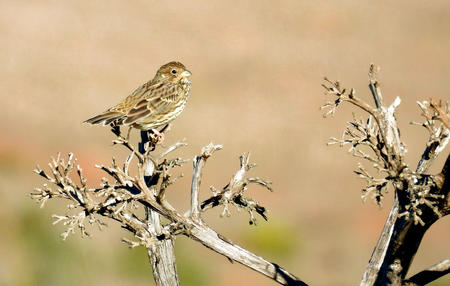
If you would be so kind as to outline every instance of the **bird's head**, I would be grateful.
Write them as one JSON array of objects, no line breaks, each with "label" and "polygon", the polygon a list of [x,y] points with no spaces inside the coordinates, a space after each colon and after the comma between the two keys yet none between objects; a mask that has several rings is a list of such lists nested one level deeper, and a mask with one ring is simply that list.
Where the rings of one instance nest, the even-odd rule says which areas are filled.
[{"label": "bird's head", "polygon": [[178,62],[170,62],[160,67],[155,76],[156,79],[172,82],[188,81],[188,77],[191,76],[191,72],[187,70],[185,66],[182,63]]}]

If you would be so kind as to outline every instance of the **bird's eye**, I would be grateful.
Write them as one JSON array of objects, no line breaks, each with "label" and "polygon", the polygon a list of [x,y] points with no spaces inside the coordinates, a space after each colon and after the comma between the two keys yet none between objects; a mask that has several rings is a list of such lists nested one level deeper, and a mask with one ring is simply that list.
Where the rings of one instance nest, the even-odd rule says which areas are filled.
[{"label": "bird's eye", "polygon": [[174,68],[171,72],[173,74],[177,74],[177,72]]}]

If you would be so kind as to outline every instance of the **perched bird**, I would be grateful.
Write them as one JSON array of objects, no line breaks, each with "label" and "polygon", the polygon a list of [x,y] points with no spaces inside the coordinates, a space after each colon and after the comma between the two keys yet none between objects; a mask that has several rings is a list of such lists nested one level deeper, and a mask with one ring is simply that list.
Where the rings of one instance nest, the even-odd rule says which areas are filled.
[{"label": "perched bird", "polygon": [[142,130],[152,130],[158,133],[156,129],[169,123],[177,117],[183,110],[186,104],[191,86],[189,78],[191,72],[186,69],[184,65],[179,62],[170,62],[160,67],[153,79],[144,84],[138,88],[121,102],[102,113],[85,121],[86,123],[119,126],[130,126]]}]

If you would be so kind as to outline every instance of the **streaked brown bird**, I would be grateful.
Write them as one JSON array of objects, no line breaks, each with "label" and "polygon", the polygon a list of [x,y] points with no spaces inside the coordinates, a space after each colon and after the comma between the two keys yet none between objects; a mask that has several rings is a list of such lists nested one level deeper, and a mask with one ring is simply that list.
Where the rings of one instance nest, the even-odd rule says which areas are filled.
[{"label": "streaked brown bird", "polygon": [[85,121],[86,123],[119,126],[130,126],[142,130],[154,130],[159,127],[166,125],[179,116],[185,107],[191,86],[189,78],[191,72],[187,70],[185,66],[179,62],[170,62],[160,67],[153,79],[144,84],[138,88],[121,102],[102,113]]}]

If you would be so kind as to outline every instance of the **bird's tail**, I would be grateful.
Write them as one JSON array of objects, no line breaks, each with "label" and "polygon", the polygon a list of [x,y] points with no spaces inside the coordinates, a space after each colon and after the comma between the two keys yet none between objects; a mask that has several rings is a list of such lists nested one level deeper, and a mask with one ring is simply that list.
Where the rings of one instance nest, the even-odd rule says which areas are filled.
[{"label": "bird's tail", "polygon": [[123,114],[118,112],[112,111],[107,111],[99,115],[93,117],[83,122],[88,123],[95,125],[96,124],[101,124],[105,126],[115,122],[116,125],[120,125],[123,121],[126,116]]}]

